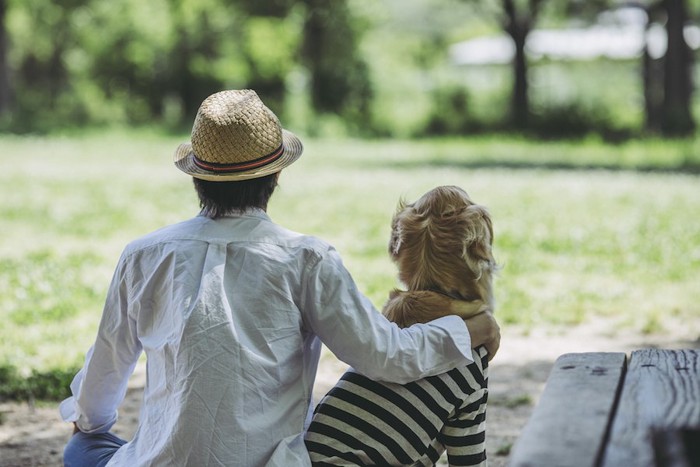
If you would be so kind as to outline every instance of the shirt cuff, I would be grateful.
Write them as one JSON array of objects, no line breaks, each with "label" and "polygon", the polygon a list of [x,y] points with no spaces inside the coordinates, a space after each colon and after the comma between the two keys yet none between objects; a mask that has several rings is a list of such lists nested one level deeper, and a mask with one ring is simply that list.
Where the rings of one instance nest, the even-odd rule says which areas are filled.
[{"label": "shirt cuff", "polygon": [[472,363],[473,361],[471,339],[467,326],[463,319],[456,315],[449,315],[430,321],[429,324],[435,326],[445,331],[450,337],[458,354],[464,357],[468,361],[465,363]]},{"label": "shirt cuff", "polygon": [[77,411],[74,397],[69,397],[61,402],[59,406],[59,410],[61,417],[64,422],[76,422],[79,417]]}]

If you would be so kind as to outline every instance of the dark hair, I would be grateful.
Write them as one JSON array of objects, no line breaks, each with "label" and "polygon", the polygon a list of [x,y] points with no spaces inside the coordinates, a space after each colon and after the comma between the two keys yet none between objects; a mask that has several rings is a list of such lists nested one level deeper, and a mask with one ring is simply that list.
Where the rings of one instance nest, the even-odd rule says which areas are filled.
[{"label": "dark hair", "polygon": [[251,208],[257,208],[266,209],[269,200],[277,185],[277,172],[263,177],[239,181],[211,181],[193,178],[194,185],[198,195],[203,214],[213,219],[224,216],[232,212],[241,211]]}]

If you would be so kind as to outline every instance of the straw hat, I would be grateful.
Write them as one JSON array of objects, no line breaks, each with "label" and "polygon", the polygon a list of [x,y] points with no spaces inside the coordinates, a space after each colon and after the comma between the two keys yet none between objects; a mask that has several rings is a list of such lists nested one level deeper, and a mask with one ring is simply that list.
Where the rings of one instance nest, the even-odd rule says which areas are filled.
[{"label": "straw hat", "polygon": [[279,120],[271,110],[265,106],[256,93],[251,90],[230,90],[216,93],[206,98],[199,108],[191,134],[191,143],[183,143],[176,150],[174,160],[176,167],[195,178],[216,181],[232,181],[256,178],[277,172],[290,165],[299,158],[303,150],[302,142],[293,134],[282,128]]}]

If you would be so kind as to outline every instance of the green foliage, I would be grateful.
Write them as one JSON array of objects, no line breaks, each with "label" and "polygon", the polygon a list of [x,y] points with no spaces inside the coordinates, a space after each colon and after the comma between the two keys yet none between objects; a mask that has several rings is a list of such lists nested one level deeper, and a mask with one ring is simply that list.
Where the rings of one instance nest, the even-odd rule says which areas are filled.
[{"label": "green foliage", "polygon": [[235,3],[241,6],[243,10],[254,16],[266,17],[283,18],[289,14],[295,3],[293,0],[269,0],[265,1],[255,0],[236,0]]},{"label": "green foliage", "polygon": [[[6,26],[11,44],[9,66],[14,72],[12,82],[16,101],[9,120],[2,122],[4,129],[18,132],[43,131],[77,125],[123,124],[134,125],[157,122],[176,128],[190,125],[200,103],[208,95],[223,88],[254,88],[276,112],[283,114],[288,76],[298,70],[303,30],[301,25],[326,7],[326,2],[308,7],[284,0],[259,2],[215,0],[157,0],[149,3],[133,0],[74,2],[29,1],[11,3]],[[310,72],[311,79],[330,87],[314,104],[319,108],[341,112],[348,118],[358,118],[353,112],[366,109],[369,96],[365,65],[355,50],[357,33],[345,0],[337,0],[318,25],[327,28],[319,47],[325,47],[323,55],[304,63],[315,65]]]},{"label": "green foliage", "polygon": [[[198,106],[206,96],[223,88],[254,88],[287,125],[316,135],[337,134],[408,137],[506,130],[514,71],[509,65],[457,67],[450,62],[449,46],[459,41],[485,35],[502,34],[503,9],[500,0],[484,2],[457,0],[384,1],[356,0],[264,0],[172,0],[60,1],[27,0],[9,2],[6,24],[9,41],[8,59],[15,107],[0,117],[0,131],[45,132],[89,127],[158,124],[172,130],[189,129]],[[640,63],[606,60],[571,62],[538,60],[530,63],[529,90],[535,117],[530,127],[532,135],[575,137],[592,133],[616,140],[639,134],[645,124]],[[538,18],[538,26],[563,28],[573,19],[590,23],[607,2],[546,2]],[[525,11],[526,1],[517,1],[518,11]],[[673,114],[663,122],[675,122]],[[695,113],[700,106],[694,99]]]},{"label": "green foliage", "polygon": [[7,25],[9,40],[13,46],[8,52],[9,59],[16,71],[15,88],[16,111],[12,116],[11,126],[20,130],[38,129],[43,130],[52,126],[55,121],[69,122],[80,124],[87,120],[81,106],[69,96],[74,89],[70,73],[63,59],[65,51],[77,45],[78,40],[70,22],[70,11],[58,3],[30,0],[19,4],[11,4],[7,14]]},{"label": "green foliage", "polygon": [[247,55],[256,62],[255,67],[261,78],[284,77],[293,66],[293,56],[297,46],[298,32],[294,26],[281,18],[249,18],[245,23],[244,40]]},{"label": "green foliage", "polygon": [[[166,1],[140,2],[126,0],[121,2],[99,2],[80,14],[79,21],[82,47],[72,53],[80,56],[76,58],[84,67],[78,75],[82,78],[81,83],[88,88],[92,85],[96,100],[106,104],[110,102],[119,103],[118,112],[112,117],[106,112],[97,113],[108,123],[116,119],[121,123],[144,123],[153,115],[158,115],[160,102],[169,89],[164,84],[175,33],[172,26],[172,20]],[[96,113],[102,109],[90,107]]]},{"label": "green foliage", "polygon": [[299,44],[299,24],[295,18],[259,17],[250,17],[239,26],[242,32],[240,42],[244,60],[248,67],[248,77],[246,86],[255,89],[267,105],[276,112],[282,114],[284,107],[286,90],[285,86],[286,78],[294,68],[294,60]]},{"label": "green foliage", "polygon": [[43,372],[32,370],[28,376],[22,376],[16,367],[8,364],[0,365],[0,402],[9,400],[28,401],[32,402],[36,400],[53,401],[58,401],[70,396],[70,383],[79,369],[78,367],[66,369],[54,369]]},{"label": "green foliage", "polygon": [[536,111],[531,117],[528,129],[536,136],[547,138],[580,138],[597,134],[608,140],[615,140],[628,139],[633,132],[632,128],[616,128],[616,122],[612,118],[606,107],[598,106],[591,106],[581,102],[570,102],[554,104]]},{"label": "green foliage", "polygon": [[367,64],[358,53],[358,46],[356,38],[359,34],[355,30],[352,14],[345,0],[306,0],[307,10],[304,23],[301,53],[302,62],[308,67],[310,76],[310,99],[314,109],[323,113],[334,113],[345,116],[353,124],[365,122],[369,114],[369,105],[372,94]]},{"label": "green foliage", "polygon": [[447,89],[439,88],[434,92],[433,103],[433,108],[428,120],[424,132],[426,136],[447,135],[471,134],[475,133],[479,125],[474,119],[470,106],[470,98],[467,90],[462,87],[452,87]]},{"label": "green foliage", "polygon": [[[27,64],[19,66],[27,79],[37,75],[46,77],[46,84],[17,88],[19,110],[13,115],[12,128],[19,131],[48,129],[59,120],[70,124],[92,122],[139,124],[154,120],[177,125],[190,122],[201,100],[209,94],[224,87],[253,87],[278,114],[283,112],[287,77],[296,66],[295,60],[301,39],[300,16],[288,6],[279,10],[241,2],[238,7],[215,0],[204,2],[138,2],[123,0],[117,2],[94,2],[79,8],[53,6],[51,12],[38,4],[38,13],[31,15],[29,9],[16,8],[17,13],[10,22],[12,35],[35,34],[35,23],[53,11],[61,13],[54,22],[72,35],[53,48],[55,37],[47,33],[31,44],[45,44],[43,55],[19,48],[12,50],[16,61]],[[355,53],[354,29],[347,24],[349,12],[343,8],[344,16],[335,12],[330,16],[335,33],[326,35],[321,43],[328,45],[332,56],[317,57],[313,63],[322,65],[311,72],[312,79],[334,87],[313,102],[325,109],[342,110],[349,118],[367,106],[367,81],[362,62]],[[68,64],[59,70],[67,81],[53,93],[58,100],[65,94],[72,97],[47,110],[44,97],[49,86],[55,84],[56,77],[42,71],[54,62]],[[44,120],[38,121],[34,117],[41,109]],[[344,1],[335,6],[344,8]]]}]

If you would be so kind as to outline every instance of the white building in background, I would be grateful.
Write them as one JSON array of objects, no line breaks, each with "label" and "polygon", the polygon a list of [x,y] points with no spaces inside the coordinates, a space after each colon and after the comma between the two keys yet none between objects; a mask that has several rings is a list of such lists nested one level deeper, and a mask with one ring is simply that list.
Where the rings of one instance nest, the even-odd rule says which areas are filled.
[{"label": "white building in background", "polygon": [[[666,32],[662,26],[655,24],[645,32],[646,15],[636,8],[622,8],[601,15],[597,24],[587,27],[551,30],[543,29],[535,29],[528,36],[526,44],[526,52],[530,58],[535,60],[545,58],[556,60],[591,60],[600,58],[619,59],[632,59],[641,56],[645,42],[645,34],[651,58],[658,58],[664,55],[667,44]],[[482,65],[511,63],[515,52],[512,40],[506,35],[478,38],[451,45],[450,52],[451,62],[456,65]],[[685,30],[686,41],[693,50],[700,48],[700,29],[696,26],[687,26]]]}]

